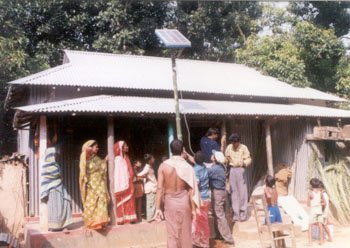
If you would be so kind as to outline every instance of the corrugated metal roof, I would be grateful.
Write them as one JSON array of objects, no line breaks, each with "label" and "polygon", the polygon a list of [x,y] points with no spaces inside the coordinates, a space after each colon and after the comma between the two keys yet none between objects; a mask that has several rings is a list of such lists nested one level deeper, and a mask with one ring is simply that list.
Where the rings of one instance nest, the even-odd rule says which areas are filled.
[{"label": "corrugated metal roof", "polygon": [[[43,113],[53,113],[57,112],[66,113],[137,113],[160,114],[171,114],[175,113],[174,100],[170,98],[131,97],[125,96],[118,96],[101,95],[54,102],[19,107],[15,108],[26,112]],[[331,108],[322,107],[299,104],[284,104],[262,103],[226,101],[208,101],[202,100],[180,99],[180,113],[185,114],[196,115],[200,114],[209,115],[231,115],[254,116],[278,116],[323,117],[350,118],[350,111]]]},{"label": "corrugated metal roof", "polygon": [[[173,90],[171,64],[171,60],[168,58],[128,55],[112,54],[89,52],[71,51],[66,50],[65,53],[67,63],[57,67],[10,82],[10,84],[51,85],[90,87],[101,87],[162,90]],[[329,101],[345,101],[344,99],[310,88],[299,88],[280,81],[275,78],[263,75],[259,72],[255,70],[239,64],[191,60],[177,59],[178,83],[178,89],[182,91],[191,92],[251,96],[284,98],[307,99],[313,99]]]}]

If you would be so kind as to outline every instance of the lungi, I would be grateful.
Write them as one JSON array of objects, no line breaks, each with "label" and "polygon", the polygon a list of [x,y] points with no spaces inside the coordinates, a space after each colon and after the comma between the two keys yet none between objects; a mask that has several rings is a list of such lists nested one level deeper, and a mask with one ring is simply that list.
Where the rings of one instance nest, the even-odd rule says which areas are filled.
[{"label": "lungi", "polygon": [[191,225],[192,227],[190,197],[189,199],[188,191],[184,190],[174,193],[169,193],[165,194],[164,201],[164,212],[166,224],[167,232],[167,248],[192,248]]}]

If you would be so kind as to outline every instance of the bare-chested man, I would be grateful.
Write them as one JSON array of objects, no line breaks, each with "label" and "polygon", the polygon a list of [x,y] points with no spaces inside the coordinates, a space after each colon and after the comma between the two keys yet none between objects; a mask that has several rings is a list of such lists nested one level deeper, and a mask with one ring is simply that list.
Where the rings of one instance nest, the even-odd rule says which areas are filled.
[{"label": "bare-chested man", "polygon": [[[160,166],[158,172],[157,200],[156,205],[156,218],[164,219],[165,216],[167,231],[167,248],[192,248],[191,228],[192,222],[192,218],[195,214],[196,209],[199,207],[200,201],[194,170],[181,155],[183,151],[183,145],[182,141],[176,139],[171,142],[170,147],[173,157],[163,162]],[[164,199],[164,216],[161,208],[161,204]]]}]

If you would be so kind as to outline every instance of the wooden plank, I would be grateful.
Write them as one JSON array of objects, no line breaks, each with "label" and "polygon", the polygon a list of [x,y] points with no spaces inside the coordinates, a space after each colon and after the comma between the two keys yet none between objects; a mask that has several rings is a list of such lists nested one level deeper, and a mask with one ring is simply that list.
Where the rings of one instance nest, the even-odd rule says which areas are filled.
[{"label": "wooden plank", "polygon": [[114,121],[113,117],[109,116],[108,118],[107,116],[107,139],[108,159],[108,168],[109,188],[109,193],[111,198],[111,202],[109,206],[110,217],[111,219],[111,224],[114,225],[116,224],[115,206],[114,187],[114,156],[115,158],[114,151]]},{"label": "wooden plank", "polygon": [[[40,198],[41,187],[41,183],[42,179],[41,175],[42,167],[45,162],[45,151],[47,148],[47,117],[43,115],[41,117],[40,115],[39,132],[39,164],[38,175],[40,179],[39,180],[39,196]],[[43,231],[47,231],[48,229],[48,215],[47,202],[40,201],[39,208],[40,226],[40,230]]]}]

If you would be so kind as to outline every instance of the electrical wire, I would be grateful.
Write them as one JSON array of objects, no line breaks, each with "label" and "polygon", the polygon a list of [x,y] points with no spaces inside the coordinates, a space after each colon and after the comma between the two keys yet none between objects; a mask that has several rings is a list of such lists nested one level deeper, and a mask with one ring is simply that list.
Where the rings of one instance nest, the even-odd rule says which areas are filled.
[{"label": "electrical wire", "polygon": [[[188,142],[190,151],[192,154],[193,155],[195,154],[192,148],[191,143],[191,134],[190,132],[188,123],[187,118],[185,113],[182,115],[184,115],[184,119],[187,132]],[[180,96],[182,100],[183,99],[182,92],[183,91],[178,91],[180,92]]]}]

